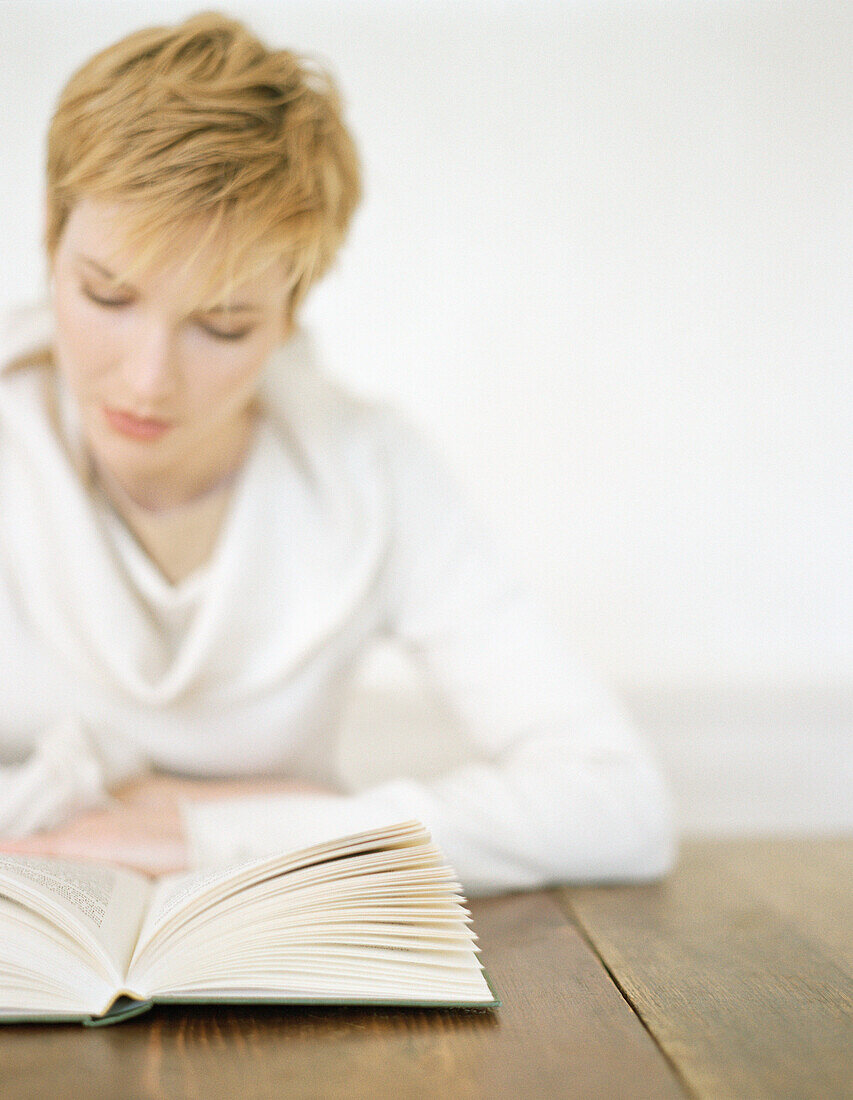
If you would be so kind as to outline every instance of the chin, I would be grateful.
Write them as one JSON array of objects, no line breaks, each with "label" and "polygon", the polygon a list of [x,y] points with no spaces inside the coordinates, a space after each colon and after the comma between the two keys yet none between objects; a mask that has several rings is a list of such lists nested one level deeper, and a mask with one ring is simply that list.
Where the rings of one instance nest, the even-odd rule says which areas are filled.
[{"label": "chin", "polygon": [[124,472],[130,475],[135,471],[144,471],[152,469],[163,462],[163,450],[156,441],[141,442],[121,436],[106,429],[89,436],[89,448],[98,463],[115,473]]}]

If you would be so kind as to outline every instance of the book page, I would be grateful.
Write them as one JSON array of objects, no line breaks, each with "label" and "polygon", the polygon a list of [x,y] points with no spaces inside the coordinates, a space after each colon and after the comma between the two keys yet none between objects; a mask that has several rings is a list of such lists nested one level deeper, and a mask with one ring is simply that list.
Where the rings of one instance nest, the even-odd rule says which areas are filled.
[{"label": "book page", "polygon": [[35,1016],[45,1013],[99,1014],[114,997],[115,983],[93,967],[91,952],[54,922],[17,901],[0,895],[0,1020],[20,1015]]},{"label": "book page", "polygon": [[[222,872],[183,872],[161,876],[153,882],[145,911],[127,969],[130,973],[137,958],[159,925],[169,917],[187,897],[193,897],[209,883],[218,882],[222,879]],[[129,973],[129,980],[133,979]]]},{"label": "book page", "polygon": [[151,884],[147,878],[128,869],[90,861],[0,854],[0,895],[9,898],[46,917],[87,948],[92,957],[92,965],[110,981],[119,986],[123,981],[151,891]]},{"label": "book page", "polygon": [[132,968],[154,941],[172,925],[184,922],[225,896],[237,894],[255,882],[290,872],[302,866],[324,863],[378,847],[415,847],[428,840],[428,834],[420,822],[409,820],[385,827],[369,830],[277,855],[257,858],[214,870],[179,873],[161,877],[154,884],[147,911],[131,961]]},{"label": "book page", "polygon": [[421,824],[412,821],[386,830],[368,831],[292,853],[266,858],[205,875],[173,876],[156,884],[128,973],[133,995],[154,999],[202,995],[239,996],[322,999],[357,998],[444,1003],[489,1004],[495,1001],[482,972],[476,942],[456,877]]}]

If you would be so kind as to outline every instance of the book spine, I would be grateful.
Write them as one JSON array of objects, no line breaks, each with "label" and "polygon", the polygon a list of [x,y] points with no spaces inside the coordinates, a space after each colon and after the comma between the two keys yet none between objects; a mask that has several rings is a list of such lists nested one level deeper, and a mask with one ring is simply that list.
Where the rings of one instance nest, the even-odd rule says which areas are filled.
[{"label": "book spine", "polygon": [[148,1011],[154,1005],[153,1001],[140,1001],[125,997],[119,997],[104,1015],[96,1017],[90,1016],[82,1020],[84,1026],[91,1027],[104,1026],[120,1022]]}]

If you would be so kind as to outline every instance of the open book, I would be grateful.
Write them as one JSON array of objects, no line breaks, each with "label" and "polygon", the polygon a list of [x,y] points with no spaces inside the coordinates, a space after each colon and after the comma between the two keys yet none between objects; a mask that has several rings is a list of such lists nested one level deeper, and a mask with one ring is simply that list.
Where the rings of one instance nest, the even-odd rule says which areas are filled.
[{"label": "open book", "polygon": [[482,970],[469,914],[454,874],[420,822],[408,821],[211,872],[168,875],[154,879],[104,863],[0,855],[0,1022],[77,1020],[92,1026],[139,1014],[155,1003],[250,1002],[422,1005],[496,1007],[499,1003]]}]

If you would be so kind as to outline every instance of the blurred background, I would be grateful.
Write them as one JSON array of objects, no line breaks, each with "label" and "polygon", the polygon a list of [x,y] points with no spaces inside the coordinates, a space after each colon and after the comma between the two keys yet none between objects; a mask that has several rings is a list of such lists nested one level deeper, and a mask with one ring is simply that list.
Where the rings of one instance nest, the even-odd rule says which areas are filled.
[{"label": "blurred background", "polygon": [[[365,198],[336,267],[314,291],[303,317],[329,370],[359,392],[389,399],[409,413],[451,461],[475,505],[501,534],[579,653],[627,705],[670,776],[682,828],[689,832],[827,831],[853,827],[853,9],[848,0],[509,3],[498,0],[350,0],[260,3],[60,2],[0,2],[3,243],[0,309],[41,294],[46,283],[40,244],[45,132],[55,98],[70,73],[96,50],[144,24],[173,23],[208,6],[245,20],[267,43],[314,55],[336,75],[363,161]],[[345,718],[344,767],[356,785],[393,770],[394,760],[365,761],[359,738],[379,720],[429,740],[425,772],[452,756],[452,733],[399,653],[379,648],[367,658]]]}]

